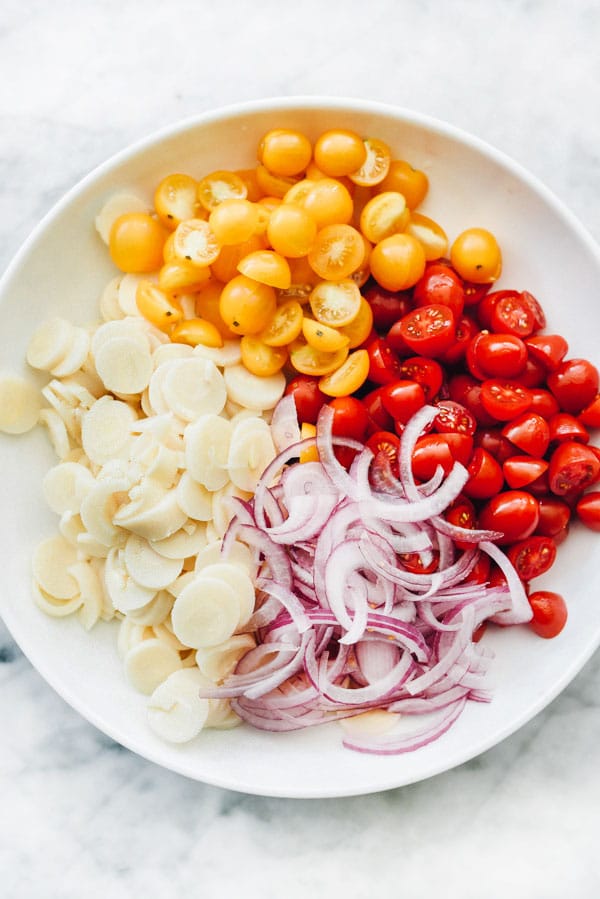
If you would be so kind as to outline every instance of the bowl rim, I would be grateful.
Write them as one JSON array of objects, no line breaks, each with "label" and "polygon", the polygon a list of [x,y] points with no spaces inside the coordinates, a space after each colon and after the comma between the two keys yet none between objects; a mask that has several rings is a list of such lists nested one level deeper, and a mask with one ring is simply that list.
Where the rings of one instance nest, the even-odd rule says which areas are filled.
[{"label": "bowl rim", "polygon": [[[310,109],[338,112],[354,112],[385,116],[414,125],[459,142],[484,155],[524,182],[545,201],[578,237],[600,266],[600,246],[579,219],[552,190],[537,177],[508,155],[480,138],[452,124],[409,108],[366,99],[317,95],[297,95],[289,97],[275,96],[230,104],[177,120],[145,135],[113,154],[82,177],[51,206],[25,239],[0,278],[0,297],[6,290],[21,264],[62,211],[100,177],[163,140],[176,138],[196,128],[247,114]],[[32,660],[27,632],[22,633],[18,621],[6,608],[1,617],[9,632],[32,666],[56,693],[87,721],[109,737],[146,760],[191,779],[242,793],[279,798],[329,798],[371,794],[428,779],[467,762],[506,739],[551,703],[579,672],[591,657],[600,643],[600,633],[566,669],[551,691],[532,704],[500,732],[478,742],[472,750],[430,765],[418,779],[398,783],[399,778],[390,778],[389,782],[372,787],[349,784],[346,790],[309,789],[298,786],[285,789],[257,787],[233,783],[225,776],[199,777],[192,773],[183,758],[180,765],[174,759],[166,764],[153,749],[134,737],[126,738],[62,684],[57,684],[51,667],[41,659]]]}]

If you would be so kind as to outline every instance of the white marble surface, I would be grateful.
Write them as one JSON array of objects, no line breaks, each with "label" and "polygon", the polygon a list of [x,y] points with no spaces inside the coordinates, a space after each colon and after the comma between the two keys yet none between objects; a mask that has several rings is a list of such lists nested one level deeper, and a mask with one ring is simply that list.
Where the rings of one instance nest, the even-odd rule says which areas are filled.
[{"label": "white marble surface", "polygon": [[[0,625],[0,796],[0,895],[9,899],[73,899],[237,895],[252,897],[370,896],[554,899],[600,896],[597,838],[600,812],[600,656],[592,660],[559,699],[521,731],[475,761],[424,783],[371,797],[316,802],[251,798],[191,782],[131,755],[81,719],[38,676]],[[180,0],[160,4],[129,0],[0,0],[0,269],[4,267],[36,222],[61,194],[100,161],[135,139],[180,118],[235,101],[276,95],[323,94],[366,97],[410,107],[452,122],[500,147],[544,180],[600,240],[600,9],[594,0],[491,0],[485,3],[424,0],[306,0],[302,1]]]}]

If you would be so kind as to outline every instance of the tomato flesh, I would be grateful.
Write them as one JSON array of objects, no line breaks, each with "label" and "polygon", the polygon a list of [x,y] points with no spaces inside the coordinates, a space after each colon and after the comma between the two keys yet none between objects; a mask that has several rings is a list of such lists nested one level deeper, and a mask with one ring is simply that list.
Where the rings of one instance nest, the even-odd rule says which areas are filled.
[{"label": "tomato flesh", "polygon": [[547,572],[554,563],[556,556],[556,546],[551,537],[545,536],[530,536],[529,538],[519,541],[509,548],[507,554],[521,579],[526,582]]},{"label": "tomato flesh", "polygon": [[444,353],[452,344],[455,338],[455,324],[454,317],[449,307],[439,304],[431,304],[413,310],[401,319],[400,333],[407,346],[415,353],[434,357]]},{"label": "tomato flesh", "polygon": [[575,441],[568,441],[558,445],[551,458],[548,475],[550,489],[555,495],[564,496],[580,492],[596,483],[600,477],[600,459],[591,448]]},{"label": "tomato flesh", "polygon": [[552,638],[558,635],[563,629],[566,623],[568,615],[566,603],[560,594],[550,591],[536,591],[529,596],[529,603],[532,609],[533,617],[529,625],[536,634],[544,638]]}]

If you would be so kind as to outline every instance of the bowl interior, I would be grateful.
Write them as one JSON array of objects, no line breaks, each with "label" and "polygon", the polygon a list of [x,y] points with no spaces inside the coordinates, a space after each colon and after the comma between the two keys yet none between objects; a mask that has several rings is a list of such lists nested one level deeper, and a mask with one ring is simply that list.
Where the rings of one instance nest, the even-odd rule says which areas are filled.
[{"label": "bowl interior", "polygon": [[[599,252],[572,216],[534,179],[493,149],[449,127],[413,114],[363,102],[280,100],[251,104],[187,122],[126,151],[91,174],[52,211],[29,240],[5,276],[0,289],[2,370],[25,372],[24,356],[29,336],[41,318],[59,314],[82,324],[96,319],[100,290],[115,272],[93,224],[97,211],[112,193],[131,186],[150,197],[158,180],[171,171],[185,171],[197,177],[219,168],[252,166],[259,136],[271,127],[293,125],[312,137],[336,124],[389,142],[395,155],[428,172],[431,188],[423,210],[442,224],[451,239],[465,227],[480,225],[494,231],[502,247],[506,266],[499,287],[527,288],[539,298],[548,314],[548,330],[565,334],[573,356],[597,357],[600,309],[594,301],[600,274]],[[390,757],[367,756],[342,749],[338,725],[277,736],[246,728],[207,732],[188,746],[175,747],[161,742],[145,725],[145,699],[127,685],[115,647],[115,625],[100,625],[87,635],[75,621],[47,619],[30,599],[30,556],[37,541],[55,532],[56,518],[45,506],[40,485],[44,472],[55,460],[44,435],[38,430],[19,439],[0,435],[0,492],[4,574],[0,613],[30,660],[64,699],[107,734],[147,758],[193,778],[242,791],[279,796],[327,796],[365,793],[413,782],[459,764],[498,742],[528,720],[568,683],[600,642],[600,621],[596,600],[600,578],[594,559],[595,536],[575,527],[551,574],[539,580],[566,595],[570,611],[568,627],[555,641],[542,641],[523,628],[497,630],[484,638],[497,654],[493,674],[495,694],[491,705],[469,704],[459,721],[439,741],[412,754]]]}]

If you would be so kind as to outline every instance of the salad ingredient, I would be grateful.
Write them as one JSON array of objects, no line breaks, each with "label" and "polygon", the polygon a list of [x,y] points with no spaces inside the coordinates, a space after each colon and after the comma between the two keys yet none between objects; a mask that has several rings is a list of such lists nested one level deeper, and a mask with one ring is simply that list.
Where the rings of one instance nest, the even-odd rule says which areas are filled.
[{"label": "salad ingredient", "polygon": [[[159,269],[163,261],[163,248],[166,238],[166,233],[161,224],[145,212],[127,212],[115,219],[111,227],[109,237],[109,249],[111,257],[116,266],[124,272],[139,273],[153,272]],[[181,254],[184,259],[186,254]]]},{"label": "salad ingredient", "polygon": [[32,429],[38,421],[41,409],[41,401],[39,392],[33,384],[23,378],[14,375],[2,374],[0,378],[0,431],[11,434],[22,434]]},{"label": "salad ingredient", "polygon": [[550,591],[536,591],[529,596],[529,602],[533,613],[533,617],[529,625],[534,632],[544,638],[552,638],[558,635],[565,626],[567,618],[567,609],[563,598],[560,594]]},{"label": "salad ingredient", "polygon": [[578,517],[586,527],[596,531],[600,530],[600,492],[594,491],[586,494],[577,502],[576,509]]},{"label": "salad ingredient", "polygon": [[494,236],[484,228],[470,228],[460,233],[452,244],[450,256],[453,267],[461,277],[476,284],[484,284],[492,282],[498,279],[501,273],[502,265],[502,258],[500,248]]}]

